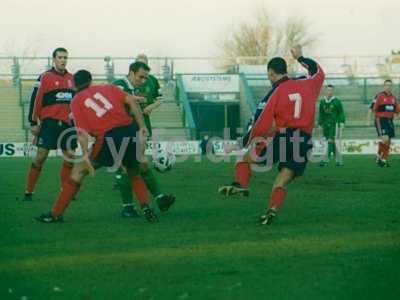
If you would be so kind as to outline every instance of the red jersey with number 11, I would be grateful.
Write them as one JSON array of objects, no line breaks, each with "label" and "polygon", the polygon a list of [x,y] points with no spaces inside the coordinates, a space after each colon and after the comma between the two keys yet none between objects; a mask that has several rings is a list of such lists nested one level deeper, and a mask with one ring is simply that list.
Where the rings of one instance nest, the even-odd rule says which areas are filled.
[{"label": "red jersey with number 11", "polygon": [[79,130],[83,130],[93,136],[100,136],[112,129],[118,127],[126,126],[132,123],[132,117],[129,116],[125,108],[125,101],[128,94],[124,92],[116,86],[105,84],[107,85],[93,85],[81,91],[75,95],[71,103],[71,108],[76,128]]}]

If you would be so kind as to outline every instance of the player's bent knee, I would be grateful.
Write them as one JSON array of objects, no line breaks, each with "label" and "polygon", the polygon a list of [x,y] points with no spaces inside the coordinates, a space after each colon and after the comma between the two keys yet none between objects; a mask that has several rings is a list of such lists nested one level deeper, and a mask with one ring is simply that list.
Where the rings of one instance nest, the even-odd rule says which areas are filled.
[{"label": "player's bent knee", "polygon": [[296,175],[294,171],[287,168],[282,168],[276,179],[274,183],[274,188],[280,187],[282,188],[286,188],[286,187],[296,176]]},{"label": "player's bent knee", "polygon": [[243,162],[251,164],[254,163],[255,159],[253,159],[253,156],[256,156],[255,151],[253,155],[252,153],[254,152],[247,152],[243,157],[241,161],[239,162]]},{"label": "player's bent knee", "polygon": [[44,157],[36,157],[34,161],[33,160],[33,164],[37,166],[38,167],[42,167],[45,161],[46,161],[46,157],[42,158]]},{"label": "player's bent knee", "polygon": [[41,167],[46,160],[48,156],[49,152],[49,151],[45,149],[39,148],[36,156],[34,162],[34,164],[40,167]]},{"label": "player's bent knee", "polygon": [[84,163],[78,163],[80,164],[75,164],[71,172],[70,178],[74,181],[80,183],[83,179],[83,178],[89,174],[89,173]]}]

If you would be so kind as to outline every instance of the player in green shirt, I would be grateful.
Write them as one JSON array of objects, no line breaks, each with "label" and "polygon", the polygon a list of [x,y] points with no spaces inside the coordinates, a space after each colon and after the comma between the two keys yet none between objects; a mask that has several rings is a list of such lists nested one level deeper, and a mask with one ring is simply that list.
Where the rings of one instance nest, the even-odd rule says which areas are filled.
[{"label": "player in green shirt", "polygon": [[326,91],[326,96],[320,101],[319,108],[319,114],[318,125],[322,128],[324,137],[328,143],[328,149],[326,154],[322,161],[321,160],[320,166],[325,166],[329,162],[329,158],[332,154],[336,156],[336,166],[342,166],[343,164],[341,150],[341,136],[342,130],[344,126],[345,120],[345,116],[342,104],[340,100],[333,95],[334,89],[333,85],[328,85]]},{"label": "player in green shirt", "polygon": [[[160,86],[158,81],[154,75],[148,74],[147,78],[143,85],[137,86],[134,91],[135,95],[142,96],[146,98],[146,103],[141,105],[142,110],[145,123],[151,137],[152,134],[152,130],[150,116],[153,110],[158,108],[161,104],[161,99]],[[141,54],[136,57],[136,62],[142,62],[148,65],[148,58],[143,54]]]},{"label": "player in green shirt", "polygon": [[[145,97],[144,101],[140,103],[146,125],[151,137],[152,131],[150,117],[152,111],[161,105],[161,95],[159,92],[160,86],[156,78],[149,74],[150,69],[147,64],[147,57],[144,61],[143,55],[138,57],[135,62],[130,65],[129,70],[129,74],[125,77],[114,81],[113,84],[130,94]],[[153,197],[155,198],[160,210],[165,212],[174,202],[176,198],[172,195],[167,195],[162,193],[157,180],[153,173],[149,162],[143,162],[140,167],[141,175]],[[123,203],[123,209],[121,215],[124,217],[136,217],[138,214],[134,207],[132,191],[128,177],[124,170],[120,169],[115,176],[116,183],[115,186],[120,190]]]}]

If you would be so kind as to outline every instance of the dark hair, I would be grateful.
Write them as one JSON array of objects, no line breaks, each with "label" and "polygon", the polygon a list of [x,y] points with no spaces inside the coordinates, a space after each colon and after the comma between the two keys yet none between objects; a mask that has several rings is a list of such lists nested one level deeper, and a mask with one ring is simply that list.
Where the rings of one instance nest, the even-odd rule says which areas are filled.
[{"label": "dark hair", "polygon": [[52,56],[54,58],[55,58],[57,54],[57,52],[64,52],[68,53],[68,52],[65,48],[61,47],[56,48],[54,51],[53,49]]},{"label": "dark hair", "polygon": [[74,82],[77,89],[79,91],[87,87],[91,84],[92,80],[92,76],[90,72],[86,70],[80,70],[76,72],[73,77],[74,77]]},{"label": "dark hair", "polygon": [[333,90],[334,86],[332,84],[328,84],[327,87],[328,88],[332,88]]},{"label": "dark hair", "polygon": [[268,67],[267,65],[268,70],[273,70],[276,74],[280,74],[282,75],[287,74],[287,64],[285,60],[283,58],[279,57],[274,57],[276,58],[272,58],[268,63]]},{"label": "dark hair", "polygon": [[137,61],[135,62],[130,64],[129,68],[129,72],[133,72],[135,73],[141,69],[144,69],[146,71],[150,71],[150,67],[146,64],[143,62]]},{"label": "dark hair", "polygon": [[389,83],[393,83],[391,79],[386,79],[384,82],[384,84]]}]

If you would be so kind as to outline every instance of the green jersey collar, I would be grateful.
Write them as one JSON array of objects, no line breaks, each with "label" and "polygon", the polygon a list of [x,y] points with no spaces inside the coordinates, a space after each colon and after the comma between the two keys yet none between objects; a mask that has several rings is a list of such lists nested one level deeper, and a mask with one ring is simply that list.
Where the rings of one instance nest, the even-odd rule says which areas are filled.
[{"label": "green jersey collar", "polygon": [[324,100],[326,103],[329,103],[336,99],[336,98],[337,97],[333,96],[330,98],[328,99],[325,95]]},{"label": "green jersey collar", "polygon": [[133,86],[127,77],[126,75],[123,79],[127,85],[130,90],[134,90],[134,87]]}]

